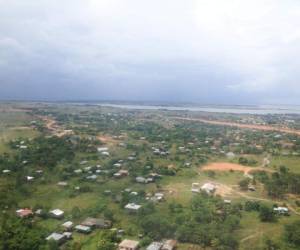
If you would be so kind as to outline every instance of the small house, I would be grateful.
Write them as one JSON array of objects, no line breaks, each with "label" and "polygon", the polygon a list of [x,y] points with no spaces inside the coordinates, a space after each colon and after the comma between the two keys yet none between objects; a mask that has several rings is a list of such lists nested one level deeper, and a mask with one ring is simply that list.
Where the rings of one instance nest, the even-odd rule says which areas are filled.
[{"label": "small house", "polygon": [[64,211],[63,211],[59,209],[55,209],[49,212],[51,216],[52,217],[58,219],[60,219],[64,217]]},{"label": "small house", "polygon": [[138,205],[134,203],[130,203],[126,205],[125,208],[126,209],[131,212],[137,212],[141,207],[141,205]]},{"label": "small house", "polygon": [[100,218],[93,218],[89,217],[85,219],[81,224],[81,225],[90,227],[91,228],[98,228],[105,229],[110,228],[112,224],[111,221],[102,219]]},{"label": "small house", "polygon": [[68,221],[64,223],[63,222],[62,227],[66,230],[71,230],[73,227],[73,222],[72,221]]},{"label": "small house", "polygon": [[198,183],[192,183],[192,186],[191,191],[194,193],[200,193],[200,184]]},{"label": "small house", "polygon": [[139,183],[143,183],[143,184],[147,183],[147,182],[146,178],[142,177],[136,177],[136,182]]},{"label": "small house", "polygon": [[104,152],[108,151],[108,148],[106,147],[98,147],[97,150],[99,152]]},{"label": "small house", "polygon": [[91,232],[92,231],[91,227],[88,226],[78,225],[76,227],[75,225],[75,230],[80,233],[84,233],[87,234]]},{"label": "small house", "polygon": [[161,249],[162,250],[173,250],[175,249],[177,245],[177,241],[175,240],[166,240],[163,245]]},{"label": "small house", "polygon": [[286,207],[276,207],[272,210],[275,212],[282,215],[287,215],[289,213],[289,209]]},{"label": "small house", "polygon": [[137,241],[125,239],[126,240],[124,240],[119,244],[118,249],[121,250],[137,250],[138,248],[139,242]]},{"label": "small house", "polygon": [[148,250],[160,250],[162,248],[163,244],[164,243],[158,242],[153,242],[145,249]]},{"label": "small house", "polygon": [[33,215],[33,213],[31,209],[30,209],[24,208],[26,209],[20,209],[16,211],[17,216],[21,218],[25,218]]},{"label": "small house", "polygon": [[210,183],[205,183],[201,188],[201,190],[207,192],[205,193],[211,194],[215,192],[216,188],[216,186],[214,184]]},{"label": "small house", "polygon": [[45,239],[48,241],[52,240],[58,243],[59,244],[63,243],[65,241],[66,237],[65,235],[58,233],[55,232],[51,234]]}]

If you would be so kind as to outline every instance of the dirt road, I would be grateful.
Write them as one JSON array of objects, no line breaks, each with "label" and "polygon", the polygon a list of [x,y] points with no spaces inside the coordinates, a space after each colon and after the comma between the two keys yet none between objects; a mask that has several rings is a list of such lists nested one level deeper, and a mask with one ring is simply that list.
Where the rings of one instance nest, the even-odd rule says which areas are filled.
[{"label": "dirt road", "polygon": [[233,122],[224,121],[210,120],[198,118],[194,118],[176,117],[170,117],[177,120],[190,121],[196,121],[208,124],[215,125],[227,126],[240,128],[245,129],[249,129],[265,131],[275,131],[283,133],[287,133],[296,135],[300,136],[300,131],[288,128],[282,127],[283,128],[264,125],[244,124]]}]

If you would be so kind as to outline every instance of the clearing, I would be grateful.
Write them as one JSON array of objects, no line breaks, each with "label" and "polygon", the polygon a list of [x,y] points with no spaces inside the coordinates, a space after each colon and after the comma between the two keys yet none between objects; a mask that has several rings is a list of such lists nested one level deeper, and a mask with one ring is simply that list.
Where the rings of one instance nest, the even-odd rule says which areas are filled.
[{"label": "clearing", "polygon": [[217,163],[212,163],[200,168],[203,171],[210,171],[208,170],[215,171],[239,171],[245,173],[243,174],[248,174],[251,172],[255,171],[259,171],[263,170],[265,171],[269,171],[271,170],[266,168],[260,167],[254,167],[244,166],[239,164],[223,162],[215,162]]}]

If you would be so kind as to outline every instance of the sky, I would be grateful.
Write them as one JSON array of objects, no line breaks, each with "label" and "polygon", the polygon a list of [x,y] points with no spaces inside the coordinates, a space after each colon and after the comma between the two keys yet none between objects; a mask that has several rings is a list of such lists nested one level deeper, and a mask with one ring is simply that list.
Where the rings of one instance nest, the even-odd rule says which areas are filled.
[{"label": "sky", "polygon": [[110,100],[191,102],[206,104],[300,104],[300,0],[294,0],[133,0],[0,0],[0,99],[37,100]]}]

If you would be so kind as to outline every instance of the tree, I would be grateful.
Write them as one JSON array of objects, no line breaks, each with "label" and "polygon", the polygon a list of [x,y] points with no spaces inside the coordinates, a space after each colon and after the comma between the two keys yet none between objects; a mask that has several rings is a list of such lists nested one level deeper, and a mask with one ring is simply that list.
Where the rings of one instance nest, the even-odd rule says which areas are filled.
[{"label": "tree", "polygon": [[244,179],[239,182],[239,186],[241,190],[246,190],[244,191],[248,190],[248,186],[250,182],[250,179],[248,178],[246,178]]},{"label": "tree", "polygon": [[114,243],[117,239],[117,237],[116,232],[112,231],[102,231],[100,235],[100,238],[98,242],[97,249],[100,250],[115,250],[116,248]]},{"label": "tree", "polygon": [[0,226],[0,250],[39,250],[45,242],[45,230],[32,223],[31,221],[26,220],[8,216],[6,215],[1,218],[2,222]]},{"label": "tree", "polygon": [[259,217],[262,222],[274,222],[276,219],[275,214],[272,208],[273,207],[270,207],[266,205],[261,205],[259,211]]}]

